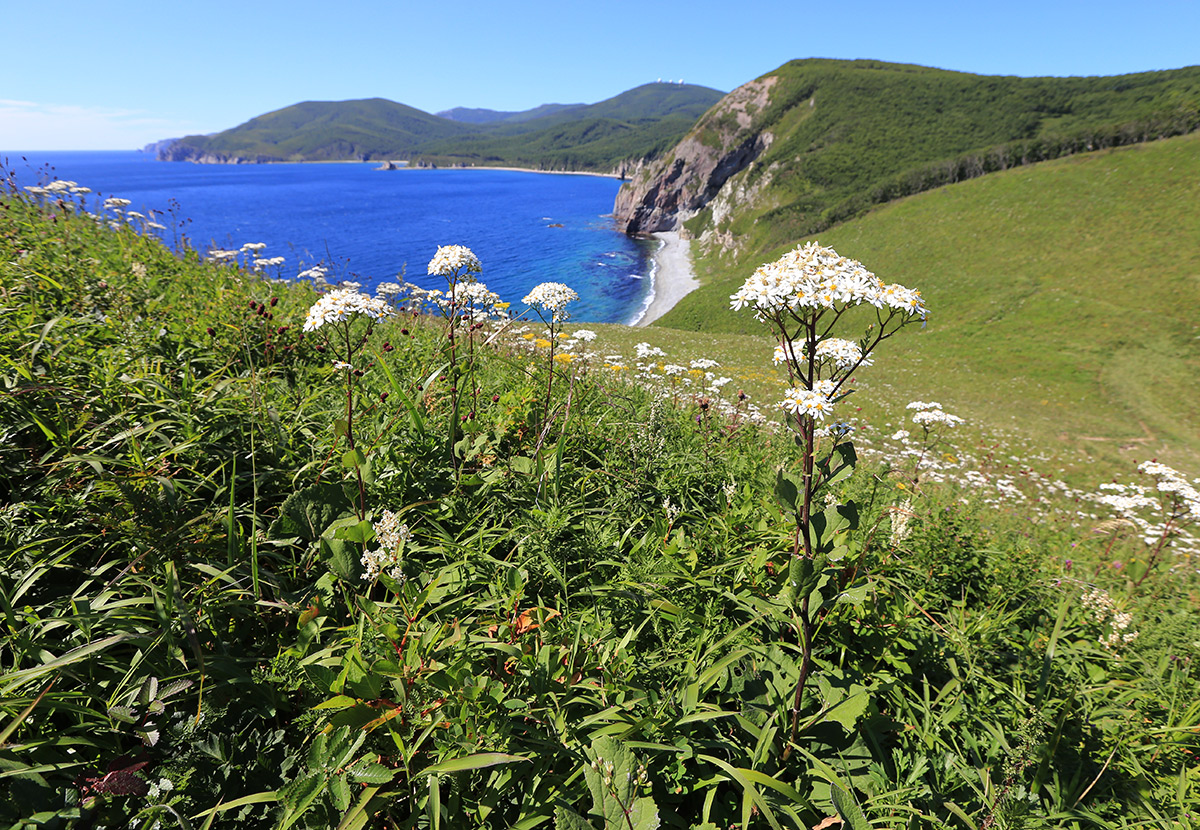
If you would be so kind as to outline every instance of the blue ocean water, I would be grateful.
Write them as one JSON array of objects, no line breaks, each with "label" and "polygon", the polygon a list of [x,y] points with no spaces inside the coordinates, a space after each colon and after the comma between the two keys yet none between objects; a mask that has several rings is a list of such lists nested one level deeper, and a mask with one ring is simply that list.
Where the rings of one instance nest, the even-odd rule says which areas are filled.
[{"label": "blue ocean water", "polygon": [[451,169],[379,171],[377,163],[222,165],[159,162],[140,152],[73,152],[6,153],[7,164],[22,185],[38,184],[47,174],[76,182],[102,195],[131,199],[130,210],[155,211],[168,230],[160,233],[167,244],[176,244],[181,234],[194,249],[237,248],[248,242],[266,242],[262,256],[285,256],[284,277],[320,261],[332,266],[329,278],[362,281],[365,290],[400,276],[425,288],[445,288],[444,282],[425,273],[438,245],[456,244],[470,247],[484,264],[481,280],[515,306],[537,282],[562,281],[578,291],[581,299],[571,307],[573,321],[629,323],[639,315],[650,292],[653,242],[632,239],[617,231],[610,215],[619,182],[610,178],[479,169]]}]

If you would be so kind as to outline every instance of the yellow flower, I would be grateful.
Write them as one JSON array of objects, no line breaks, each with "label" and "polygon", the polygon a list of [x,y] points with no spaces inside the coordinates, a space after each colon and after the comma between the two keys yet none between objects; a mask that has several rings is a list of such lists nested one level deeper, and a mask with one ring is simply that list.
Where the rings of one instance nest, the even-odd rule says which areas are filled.
[{"label": "yellow flower", "polygon": [[533,333],[526,333],[522,335],[522,338],[526,340],[533,340],[535,336]]},{"label": "yellow flower", "polygon": [[534,341],[534,345],[538,348],[549,348],[552,342],[544,338],[538,338]]},{"label": "yellow flower", "polygon": [[564,363],[564,364],[572,362],[574,360],[574,356],[568,353],[559,353],[555,355],[554,360],[557,362]]}]

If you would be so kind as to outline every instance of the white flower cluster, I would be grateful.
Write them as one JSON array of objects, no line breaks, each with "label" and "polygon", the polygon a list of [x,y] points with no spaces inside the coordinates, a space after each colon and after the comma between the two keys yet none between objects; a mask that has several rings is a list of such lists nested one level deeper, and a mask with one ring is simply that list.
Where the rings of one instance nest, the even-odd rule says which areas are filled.
[{"label": "white flower cluster", "polygon": [[577,340],[588,343],[592,342],[596,339],[597,335],[595,331],[584,329],[580,329],[571,334],[571,338]]},{"label": "white flower cluster", "polygon": [[907,404],[906,409],[917,410],[912,418],[912,422],[928,430],[937,425],[943,425],[949,428],[953,428],[965,422],[963,418],[944,412],[940,403],[936,402],[927,402],[915,401]]},{"label": "white flower cluster", "polygon": [[779,404],[783,409],[795,415],[803,417],[807,416],[816,421],[821,421],[832,414],[833,404],[830,398],[833,385],[831,381],[819,381],[812,390],[794,387],[787,390],[784,394],[784,400]]},{"label": "white flower cluster", "polygon": [[1107,625],[1110,630],[1099,638],[1099,643],[1110,650],[1134,641],[1140,632],[1128,630],[1133,618],[1131,613],[1118,611],[1110,595],[1101,588],[1093,588],[1081,596],[1081,602],[1084,608],[1089,611],[1094,622],[1101,625]]},{"label": "white flower cluster", "polygon": [[[66,180],[56,180],[44,186],[26,186],[24,189],[31,194],[36,195],[59,195],[70,194],[79,195],[91,193],[90,188],[80,186],[77,182]],[[128,200],[124,204],[129,205]]]},{"label": "white flower cluster", "polygon": [[523,298],[522,302],[531,307],[550,313],[555,323],[567,319],[565,308],[567,304],[578,299],[579,295],[572,289],[562,283],[554,282],[544,282],[536,286]]},{"label": "white flower cluster", "polygon": [[372,524],[380,546],[378,550],[365,552],[360,560],[365,569],[362,580],[375,580],[384,569],[394,579],[399,580],[403,578],[400,566],[403,546],[411,537],[411,532],[407,525],[400,522],[398,515],[388,510],[384,510],[380,519]]},{"label": "white flower cluster", "polygon": [[666,353],[660,348],[651,346],[648,342],[640,342],[635,345],[635,350],[636,356],[639,360],[655,356],[666,356]]},{"label": "white flower cluster", "polygon": [[1151,460],[1138,466],[1138,471],[1156,479],[1156,488],[1159,492],[1169,494],[1176,504],[1180,519],[1189,522],[1200,521],[1200,492],[1195,485],[1200,485],[1200,478],[1190,483],[1181,473],[1166,465]]},{"label": "white flower cluster", "polygon": [[865,304],[891,309],[924,318],[928,312],[918,291],[896,284],[885,284],[859,262],[840,256],[833,249],[811,242],[787,253],[774,262],[760,266],[730,299],[733,311],[751,306],[761,321],[784,311],[797,312],[803,309],[830,309]]},{"label": "white flower cluster", "polygon": [[353,289],[338,288],[320,297],[309,310],[303,329],[306,332],[314,331],[327,323],[343,322],[350,319],[358,313],[374,319],[384,318],[394,313],[392,308],[383,300],[365,295]]},{"label": "white flower cluster", "polygon": [[450,277],[458,277],[481,272],[482,268],[479,258],[468,248],[460,245],[439,246],[436,253],[429,263],[428,268],[428,274]]},{"label": "white flower cluster", "polygon": [[302,279],[307,279],[324,281],[327,277],[328,271],[323,265],[316,264],[298,273],[297,278]]},{"label": "white flower cluster", "polygon": [[[828,338],[817,343],[816,350],[818,361],[830,361],[839,370],[851,369],[857,366],[870,366],[874,362],[869,358],[864,359],[861,346],[854,341],[840,338]],[[786,362],[791,362],[796,365],[806,362],[804,358],[805,344],[791,341],[787,341],[774,347],[773,361],[776,365]]]},{"label": "white flower cluster", "polygon": [[103,206],[105,209],[122,210],[130,205],[131,201],[127,199],[114,197],[109,197],[104,201]]}]

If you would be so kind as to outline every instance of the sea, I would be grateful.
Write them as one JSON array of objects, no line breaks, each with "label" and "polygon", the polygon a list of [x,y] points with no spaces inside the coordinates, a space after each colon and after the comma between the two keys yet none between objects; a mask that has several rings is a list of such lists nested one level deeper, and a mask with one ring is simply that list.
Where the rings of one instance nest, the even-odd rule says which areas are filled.
[{"label": "sea", "polygon": [[515,308],[534,285],[548,281],[566,283],[581,296],[570,308],[573,322],[636,323],[652,299],[655,241],[630,238],[616,229],[611,212],[620,181],[607,177],[484,169],[380,169],[379,162],[213,165],[159,161],[137,150],[50,152],[3,153],[0,159],[22,187],[59,178],[93,189],[92,200],[113,196],[132,201],[128,209],[154,216],[167,230],[155,231],[169,247],[238,249],[245,243],[267,243],[261,257],[286,257],[278,274],[290,279],[315,263],[329,268],[328,281],[359,281],[367,293],[384,281],[407,281],[428,289],[446,287],[444,279],[427,275],[427,265],[440,245],[463,245],[473,250],[484,267],[478,278]]}]

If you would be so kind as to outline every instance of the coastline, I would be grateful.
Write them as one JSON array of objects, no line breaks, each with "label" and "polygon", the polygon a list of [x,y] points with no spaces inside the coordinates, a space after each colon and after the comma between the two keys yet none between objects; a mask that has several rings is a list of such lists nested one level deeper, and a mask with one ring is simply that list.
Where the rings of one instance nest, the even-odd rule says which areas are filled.
[{"label": "coastline", "polygon": [[685,296],[700,286],[693,272],[690,251],[690,239],[682,238],[677,231],[666,231],[650,234],[661,243],[653,258],[653,267],[650,275],[651,285],[647,301],[640,312],[629,324],[634,327],[644,327],[663,316]]}]

